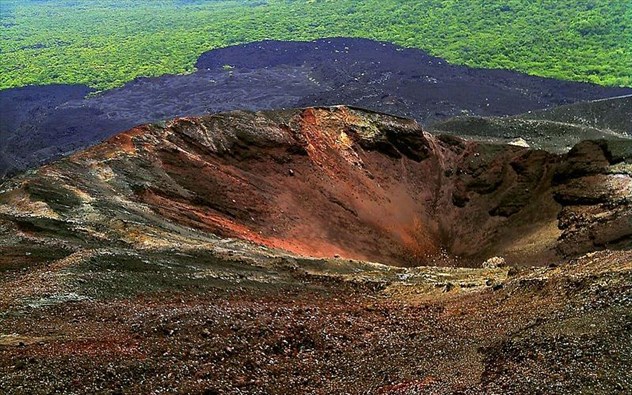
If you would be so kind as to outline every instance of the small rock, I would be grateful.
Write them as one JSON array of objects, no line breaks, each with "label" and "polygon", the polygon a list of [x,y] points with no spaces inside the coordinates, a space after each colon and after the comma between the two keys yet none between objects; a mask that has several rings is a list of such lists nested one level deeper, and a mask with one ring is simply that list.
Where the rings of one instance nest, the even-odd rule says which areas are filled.
[{"label": "small rock", "polygon": [[488,259],[482,264],[482,268],[490,269],[494,269],[506,266],[506,263],[504,258],[500,257],[493,257]]}]

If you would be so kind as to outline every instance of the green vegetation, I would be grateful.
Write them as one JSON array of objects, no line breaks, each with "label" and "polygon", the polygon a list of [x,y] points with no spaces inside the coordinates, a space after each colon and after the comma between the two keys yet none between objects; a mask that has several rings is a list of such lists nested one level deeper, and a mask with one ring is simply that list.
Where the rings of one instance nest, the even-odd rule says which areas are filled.
[{"label": "green vegetation", "polygon": [[136,77],[191,72],[198,56],[204,51],[228,45],[265,39],[306,40],[334,36],[365,37],[423,49],[451,62],[478,67],[513,69],[537,75],[609,85],[632,86],[632,3],[628,0],[468,0],[368,0],[362,1],[342,0],[31,0],[0,0],[1,25],[0,48],[0,88],[56,83],[82,83],[101,89],[118,86]]}]

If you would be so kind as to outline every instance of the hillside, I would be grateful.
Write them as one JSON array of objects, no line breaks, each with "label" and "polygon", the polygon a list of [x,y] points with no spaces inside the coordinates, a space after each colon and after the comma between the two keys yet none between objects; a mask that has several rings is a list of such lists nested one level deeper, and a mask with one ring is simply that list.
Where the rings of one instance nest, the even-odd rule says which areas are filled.
[{"label": "hillside", "polygon": [[434,123],[429,128],[436,133],[445,133],[482,141],[525,144],[533,148],[562,153],[567,151],[574,145],[583,140],[604,138],[624,141],[632,139],[632,96],[621,97],[580,103],[562,106],[544,110],[532,111],[517,116],[495,117],[462,116]]},{"label": "hillside", "polygon": [[562,106],[555,108],[544,110],[536,110],[520,116],[521,119],[546,120],[584,126],[597,129],[607,130],[624,134],[632,137],[632,94],[625,97],[614,98]]},{"label": "hillside", "polygon": [[101,90],[122,85],[140,76],[153,76],[193,72],[195,61],[200,54],[211,49],[268,39],[287,40],[309,40],[334,36],[367,38],[425,50],[452,63],[477,67],[511,69],[534,75],[617,86],[632,86],[632,51],[629,44],[632,40],[631,11],[628,0],[588,1],[565,0],[543,2],[484,0],[465,1],[427,0],[413,2],[401,0],[336,1],[274,0],[169,1],[137,0],[87,0],[79,1],[2,0],[2,33],[0,40],[0,89],[27,85],[84,84]]},{"label": "hillside", "polygon": [[415,121],[359,109],[339,106],[259,112],[238,111],[135,127],[93,147],[0,184],[0,388],[10,393],[111,393],[278,394],[293,393],[464,394],[533,393],[552,388],[561,393],[625,393],[630,391],[632,271],[632,201],[632,145],[603,140],[582,142],[563,155],[498,144],[492,145],[425,133]]}]

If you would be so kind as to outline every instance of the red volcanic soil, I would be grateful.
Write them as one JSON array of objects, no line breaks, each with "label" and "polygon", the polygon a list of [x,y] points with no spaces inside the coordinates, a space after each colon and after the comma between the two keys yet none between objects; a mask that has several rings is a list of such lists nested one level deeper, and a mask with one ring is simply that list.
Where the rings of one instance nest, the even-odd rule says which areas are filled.
[{"label": "red volcanic soil", "polygon": [[[431,232],[424,228],[423,203],[414,197],[406,184],[401,185],[390,178],[402,171],[401,163],[378,152],[356,152],[354,148],[360,138],[352,128],[362,122],[352,111],[342,108],[333,111],[326,109],[307,109],[294,119],[295,125],[282,126],[273,132],[285,134],[279,137],[291,143],[278,146],[266,146],[254,141],[249,146],[239,143],[218,154],[200,151],[191,146],[181,150],[159,150],[156,154],[171,179],[196,197],[183,200],[149,187],[138,194],[140,200],[151,205],[164,216],[174,221],[187,223],[226,237],[235,237],[309,256],[330,257],[336,254],[350,258],[395,263],[404,261],[404,256],[411,256],[411,262],[423,253],[434,255],[439,251],[439,241],[428,237]],[[410,159],[410,175],[419,181],[425,169],[423,164]],[[183,120],[177,127],[199,126]],[[408,124],[412,132],[421,132],[410,120]],[[421,133],[415,136],[422,144],[425,140]],[[378,169],[380,173],[377,178],[372,172]],[[402,156],[394,149],[393,155]],[[188,161],[192,166],[181,166]]]},{"label": "red volcanic soil", "polygon": [[[133,129],[92,148],[13,181],[21,186],[2,197],[3,201],[26,210],[53,210],[49,214],[85,237],[127,243],[154,243],[157,238],[175,239],[193,229],[224,237],[241,239],[307,256],[353,258],[400,266],[453,264],[474,265],[499,254],[514,264],[543,264],[597,248],[628,246],[631,235],[629,193],[632,183],[627,171],[630,156],[625,142],[587,142],[577,145],[568,155],[556,155],[514,146],[466,142],[454,137],[435,137],[425,133],[415,121],[346,107],[326,107],[270,112],[232,112],[200,118],[176,119],[165,126],[149,125]],[[37,229],[40,221],[28,228],[20,218],[17,225],[23,229]]]},{"label": "red volcanic soil", "polygon": [[[230,284],[218,289],[208,278],[197,280],[187,277],[179,287],[174,267],[155,265],[157,256],[147,256],[146,271],[159,274],[151,281],[143,280],[145,273],[135,264],[124,264],[119,256],[109,255],[59,275],[83,280],[75,292],[97,294],[98,298],[39,306],[36,299],[26,299],[33,307],[21,307],[21,299],[0,293],[0,306],[5,312],[1,322],[12,334],[0,334],[0,387],[9,394],[84,393],[290,394],[463,394],[538,393],[544,388],[556,388],[561,393],[576,393],[597,388],[596,394],[626,393],[632,384],[629,377],[632,343],[629,320],[631,253],[596,253],[558,268],[540,268],[493,288],[488,286],[475,292],[444,292],[433,284],[399,284],[357,282],[295,274],[291,283]],[[141,294],[119,295],[121,283]],[[0,277],[3,286],[16,287],[6,274]],[[165,289],[157,293],[149,292],[157,282]],[[221,268],[220,261],[197,269]],[[120,276],[108,283],[107,278],[114,272]],[[248,263],[236,267],[247,274]],[[490,274],[470,268],[484,278]]]}]

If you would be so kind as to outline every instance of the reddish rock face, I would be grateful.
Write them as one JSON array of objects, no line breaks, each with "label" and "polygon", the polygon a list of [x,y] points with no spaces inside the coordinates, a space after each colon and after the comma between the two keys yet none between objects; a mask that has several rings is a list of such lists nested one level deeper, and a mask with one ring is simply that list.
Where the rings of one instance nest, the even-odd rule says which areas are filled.
[{"label": "reddish rock face", "polygon": [[542,264],[597,248],[629,246],[632,233],[630,198],[632,189],[630,149],[606,142],[585,142],[563,156],[512,146],[467,142],[454,137],[427,135],[414,121],[346,107],[329,107],[269,112],[234,112],[193,119],[177,119],[163,126],[153,125],[139,126],[90,149],[5,183],[0,194],[0,213],[21,232],[44,236],[53,225],[63,228],[66,237],[79,237],[87,243],[124,243],[149,246],[191,241],[192,234],[238,238],[303,255],[354,258],[402,266],[432,264],[479,264],[490,256],[501,255],[513,264]]}]

